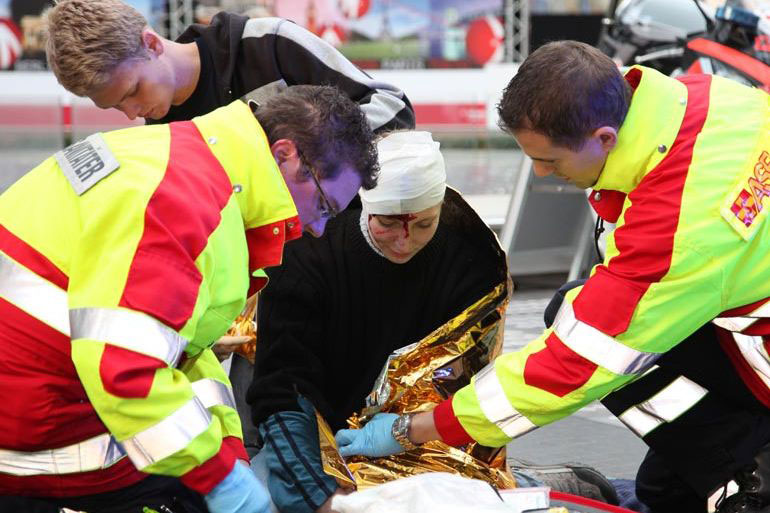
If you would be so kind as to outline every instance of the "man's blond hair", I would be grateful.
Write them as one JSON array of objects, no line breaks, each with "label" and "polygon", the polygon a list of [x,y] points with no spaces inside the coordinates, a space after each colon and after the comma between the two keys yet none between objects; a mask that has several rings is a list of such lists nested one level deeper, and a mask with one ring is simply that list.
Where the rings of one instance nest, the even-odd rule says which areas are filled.
[{"label": "man's blond hair", "polygon": [[146,53],[142,43],[142,31],[147,25],[145,18],[135,9],[119,0],[57,0],[56,5],[44,13],[45,26],[47,34],[46,49],[48,63],[62,86],[78,96],[86,96],[95,92],[107,83],[112,72],[127,59],[144,57]]}]

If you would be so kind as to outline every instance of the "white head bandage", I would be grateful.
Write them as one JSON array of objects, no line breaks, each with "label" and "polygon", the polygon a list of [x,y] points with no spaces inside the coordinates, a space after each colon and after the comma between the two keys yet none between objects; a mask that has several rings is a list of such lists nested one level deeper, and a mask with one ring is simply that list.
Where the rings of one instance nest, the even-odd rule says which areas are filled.
[{"label": "white head bandage", "polygon": [[444,161],[439,149],[439,143],[433,140],[429,132],[419,131],[403,131],[390,134],[382,138],[377,144],[380,171],[377,185],[373,190],[359,190],[364,213],[382,215],[396,215],[416,213],[441,203],[444,197],[446,185],[446,175]]}]

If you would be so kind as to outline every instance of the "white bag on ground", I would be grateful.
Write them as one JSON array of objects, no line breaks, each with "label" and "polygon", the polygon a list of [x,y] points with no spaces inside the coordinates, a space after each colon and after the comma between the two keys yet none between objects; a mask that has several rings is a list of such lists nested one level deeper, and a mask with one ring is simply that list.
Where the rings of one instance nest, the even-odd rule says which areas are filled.
[{"label": "white bag on ground", "polygon": [[447,473],[426,473],[389,482],[375,487],[345,495],[335,496],[332,501],[332,509],[341,513],[423,513],[437,511],[444,513],[510,513],[517,510],[502,502],[495,490],[486,482],[470,479]]}]

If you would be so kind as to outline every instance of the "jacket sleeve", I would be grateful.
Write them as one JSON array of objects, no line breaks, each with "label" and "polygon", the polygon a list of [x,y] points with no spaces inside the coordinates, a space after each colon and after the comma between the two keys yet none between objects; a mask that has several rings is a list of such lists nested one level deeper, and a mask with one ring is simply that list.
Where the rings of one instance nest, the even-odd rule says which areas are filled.
[{"label": "jacket sleeve", "polygon": [[[190,254],[191,226],[199,226],[192,217],[147,215],[144,220],[144,232],[139,243],[130,237],[130,221],[140,222],[145,212],[119,200],[107,215],[90,218],[86,214],[101,198],[89,191],[94,199],[83,199],[82,234],[73,259],[68,292],[71,333],[71,356],[80,379],[96,412],[137,468],[143,472],[179,477],[185,485],[205,495],[228,474],[238,457],[245,456],[236,415],[229,402],[229,382],[202,339],[216,340],[218,325],[225,331],[228,322],[223,318],[212,327],[211,320],[218,314],[203,316],[211,307],[213,280],[210,267],[214,259],[205,249],[197,255]],[[153,198],[169,202],[167,212],[175,212],[174,201],[185,201],[157,189]],[[188,227],[186,245],[173,236],[172,221]],[[234,214],[229,203],[219,227]],[[244,294],[247,277],[242,273]],[[227,311],[242,307],[242,301]]]},{"label": "jacket sleeve", "polygon": [[268,75],[281,77],[287,85],[305,84],[320,85],[334,85],[359,104],[365,113],[373,131],[387,131],[395,129],[412,129],[415,125],[415,118],[412,106],[404,93],[393,85],[376,80],[353,64],[331,45],[300,26],[287,20],[278,18],[254,18],[246,23],[243,43],[253,62],[265,61],[264,55],[275,55],[269,65],[278,68]]},{"label": "jacket sleeve", "polygon": [[190,383],[195,394],[212,415],[219,420],[222,430],[223,442],[229,445],[238,458],[248,463],[249,459],[244,446],[241,419],[237,409],[232,387],[228,377],[223,368],[211,349],[205,349],[196,356],[185,361],[180,370],[185,374]]},{"label": "jacket sleeve", "polygon": [[258,428],[264,443],[261,453],[269,470],[269,475],[267,484],[273,501],[280,511],[291,511],[297,513],[313,513],[335,492],[338,487],[335,479],[324,472],[321,459],[318,426],[312,406],[303,398],[299,398],[302,411],[289,411],[279,412],[269,416]]},{"label": "jacket sleeve", "polygon": [[531,430],[569,415],[591,402],[602,397],[638,376],[654,365],[660,356],[722,312],[722,274],[713,257],[678,233],[675,216],[669,211],[654,205],[644,211],[626,212],[626,222],[618,227],[609,239],[605,264],[598,266],[584,285],[568,293],[551,328],[519,351],[503,354],[473,378],[472,382],[434,410],[434,420],[441,436],[449,443],[460,445],[472,439],[489,446],[499,446]]}]

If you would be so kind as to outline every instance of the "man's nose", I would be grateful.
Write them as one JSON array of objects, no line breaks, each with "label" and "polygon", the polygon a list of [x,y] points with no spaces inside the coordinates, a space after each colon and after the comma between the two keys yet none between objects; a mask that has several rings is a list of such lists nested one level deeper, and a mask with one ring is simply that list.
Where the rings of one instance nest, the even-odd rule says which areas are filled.
[{"label": "man's nose", "polygon": [[543,177],[548,176],[553,173],[553,165],[540,162],[533,161],[533,170],[535,175],[539,177]]},{"label": "man's nose", "polygon": [[139,113],[139,109],[138,105],[134,103],[128,104],[122,104],[118,106],[118,109],[122,111],[130,120],[135,120]]}]

